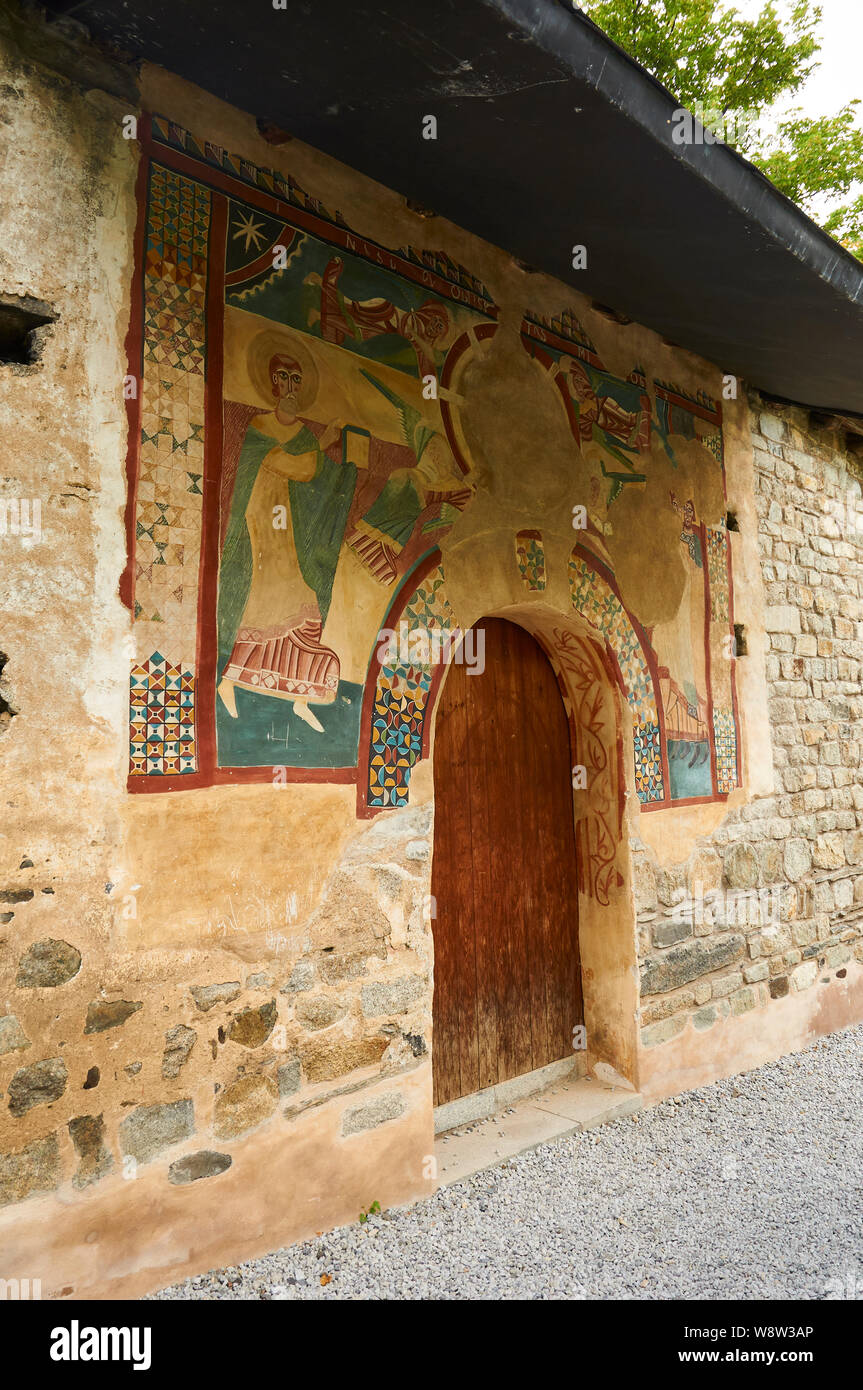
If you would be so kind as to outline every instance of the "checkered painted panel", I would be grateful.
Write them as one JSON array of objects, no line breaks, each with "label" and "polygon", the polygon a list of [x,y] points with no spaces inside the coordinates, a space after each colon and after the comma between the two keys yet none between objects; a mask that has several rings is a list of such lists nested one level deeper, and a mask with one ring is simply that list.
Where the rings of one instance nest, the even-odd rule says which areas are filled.
[{"label": "checkered painted panel", "polygon": [[131,776],[166,775],[195,772],[197,768],[195,740],[195,679],[192,672],[170,662],[156,650],[149,659],[133,667],[131,675],[130,772]]}]

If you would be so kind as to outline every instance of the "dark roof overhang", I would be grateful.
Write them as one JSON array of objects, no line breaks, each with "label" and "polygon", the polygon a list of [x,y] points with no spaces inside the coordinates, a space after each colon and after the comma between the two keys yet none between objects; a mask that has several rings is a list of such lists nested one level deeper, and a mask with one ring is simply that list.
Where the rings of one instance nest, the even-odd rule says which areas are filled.
[{"label": "dark roof overhang", "polygon": [[[722,144],[674,144],[671,121],[677,103],[663,87],[564,0],[381,0],[287,0],[286,9],[211,0],[57,0],[47,8],[82,22],[96,40],[163,66],[361,171],[586,294],[775,396],[844,415],[863,414],[863,266],[816,226],[746,161]],[[437,116],[437,140],[421,139],[422,117]],[[572,269],[573,245],[587,247],[587,269]]]}]

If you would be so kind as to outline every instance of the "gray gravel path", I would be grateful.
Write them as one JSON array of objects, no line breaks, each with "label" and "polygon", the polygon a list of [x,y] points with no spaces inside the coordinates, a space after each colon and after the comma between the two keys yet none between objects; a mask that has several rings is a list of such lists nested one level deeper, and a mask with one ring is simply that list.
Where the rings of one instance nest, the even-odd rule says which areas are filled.
[{"label": "gray gravel path", "polygon": [[863,1026],[820,1040],[805,1052],[662,1103],[640,1114],[542,1147],[450,1187],[411,1208],[399,1208],[239,1266],[194,1278],[153,1295],[160,1299],[733,1299],[863,1298]]}]

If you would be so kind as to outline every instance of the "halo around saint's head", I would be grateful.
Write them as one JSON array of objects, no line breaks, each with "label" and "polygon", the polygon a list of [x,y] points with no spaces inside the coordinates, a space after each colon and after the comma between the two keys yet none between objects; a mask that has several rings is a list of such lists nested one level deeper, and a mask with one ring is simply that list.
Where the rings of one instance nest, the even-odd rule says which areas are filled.
[{"label": "halo around saint's head", "polygon": [[297,402],[298,411],[305,410],[316,398],[318,387],[318,371],[315,361],[299,336],[284,330],[273,329],[260,332],[251,341],[247,350],[247,368],[250,381],[263,402],[271,409],[275,404],[270,373],[270,362],[277,354],[297,361],[302,369],[303,379]]}]

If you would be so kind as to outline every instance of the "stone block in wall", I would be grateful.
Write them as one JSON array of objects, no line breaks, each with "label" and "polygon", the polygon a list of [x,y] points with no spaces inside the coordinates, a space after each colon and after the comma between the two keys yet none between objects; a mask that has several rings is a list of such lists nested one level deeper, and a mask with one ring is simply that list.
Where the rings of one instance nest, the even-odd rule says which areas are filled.
[{"label": "stone block in wall", "polygon": [[686,894],[686,873],[684,865],[677,865],[669,868],[661,868],[656,871],[656,888],[658,901],[664,906],[672,907],[679,903]]},{"label": "stone block in wall", "polygon": [[139,1164],[148,1162],[164,1150],[191,1136],[194,1131],[194,1106],[190,1097],[170,1103],[140,1106],[129,1113],[118,1127],[122,1154],[134,1157]]},{"label": "stone block in wall", "polygon": [[372,1037],[338,1041],[322,1038],[307,1043],[301,1050],[302,1067],[308,1082],[313,1083],[337,1079],[359,1069],[379,1064],[390,1040],[383,1036],[377,1035]]},{"label": "stone block in wall", "polygon": [[828,969],[834,969],[842,966],[848,963],[852,956],[851,946],[847,943],[837,943],[837,944],[827,948],[824,958],[824,967]]},{"label": "stone block in wall", "polygon": [[36,1193],[54,1190],[59,1186],[61,1178],[61,1165],[56,1134],[51,1134],[15,1152],[0,1154],[0,1206],[17,1203]]},{"label": "stone block in wall", "polygon": [[197,1040],[197,1034],[193,1029],[181,1024],[177,1024],[165,1033],[165,1044],[162,1062],[162,1075],[164,1079],[176,1079],[181,1069],[186,1063]]},{"label": "stone block in wall", "polygon": [[769,605],[765,611],[765,630],[769,633],[785,634],[795,636],[799,634],[801,630],[800,613],[798,608],[789,604]]},{"label": "stone block in wall", "polygon": [[72,1179],[72,1185],[80,1190],[90,1186],[111,1171],[114,1165],[114,1159],[105,1142],[105,1126],[102,1114],[95,1116],[89,1115],[76,1117],[69,1122],[68,1127],[74,1148],[79,1160],[78,1167]]},{"label": "stone block in wall", "polygon": [[262,1046],[267,1040],[272,1032],[277,1020],[277,1001],[273,999],[267,1003],[258,1007],[249,1007],[236,1014],[227,1030],[227,1036],[231,1041],[247,1048],[253,1049]]},{"label": "stone block in wall", "polygon": [[667,947],[679,943],[692,935],[692,925],[687,921],[678,921],[673,918],[654,925],[652,929],[653,944],[657,947]]},{"label": "stone block in wall", "polygon": [[687,872],[691,892],[696,895],[702,895],[721,889],[723,876],[723,860],[714,848],[699,846],[690,857],[687,864]]},{"label": "stone block in wall", "polygon": [[278,1084],[271,1078],[260,1074],[240,1078],[228,1086],[217,1095],[214,1106],[213,1131],[217,1138],[225,1139],[235,1137],[260,1124],[274,1113],[279,1099]]},{"label": "stone block in wall", "polygon": [[769,975],[769,969],[768,962],[764,959],[760,959],[752,963],[743,967],[742,975],[744,981],[748,984],[755,983],[767,979]]},{"label": "stone block in wall", "polygon": [[784,859],[783,846],[775,841],[758,846],[756,852],[759,865],[760,881],[767,885],[779,883],[784,877]]},{"label": "stone block in wall", "polygon": [[277,1081],[280,1100],[284,1099],[297,1092],[300,1088],[302,1079],[301,1064],[299,1058],[294,1058],[279,1066],[277,1073]]},{"label": "stone block in wall", "polygon": [[307,991],[313,988],[315,981],[315,967],[313,962],[306,960],[299,960],[294,966],[288,980],[281,990],[281,994],[295,993]]},{"label": "stone block in wall", "polygon": [[[694,991],[683,989],[672,994],[648,999],[641,1007],[639,1016],[642,1024],[646,1026],[663,1020],[692,1008],[698,1002],[705,1002],[697,999]],[[706,998],[710,998],[710,988],[708,987]]]},{"label": "stone block in wall", "polygon": [[6,1015],[0,1018],[0,1056],[16,1050],[23,1050],[28,1048],[32,1045],[30,1040],[23,1031],[18,1019],[15,1015]]},{"label": "stone block in wall", "polygon": [[649,957],[643,964],[641,980],[641,994],[665,993],[733,962],[743,955],[745,948],[744,936],[736,933],[708,939],[698,938],[691,942],[670,948],[667,952]]},{"label": "stone block in wall", "polygon": [[826,869],[842,868],[846,865],[844,838],[840,832],[832,833],[818,836],[813,854],[813,863],[817,868]]},{"label": "stone block in wall", "polygon": [[775,415],[763,411],[759,417],[759,427],[761,434],[768,439],[780,444],[788,438],[789,428],[785,421]]},{"label": "stone block in wall", "polygon": [[76,976],[81,966],[81,954],[75,947],[64,941],[46,938],[32,944],[22,955],[19,960],[16,984],[19,988],[54,988],[66,983]]},{"label": "stone block in wall", "polygon": [[737,842],[725,855],[723,861],[723,873],[726,884],[733,889],[749,889],[757,886],[759,879],[759,862],[757,853],[751,845],[743,842]]},{"label": "stone block in wall", "polygon": [[785,874],[789,881],[796,882],[810,871],[812,864],[812,851],[807,841],[801,838],[793,838],[785,841],[783,859]]},{"label": "stone block in wall", "polygon": [[405,1013],[414,1004],[424,998],[428,990],[427,980],[422,976],[413,974],[400,977],[394,980],[381,980],[371,981],[363,986],[361,997],[362,1012],[366,1018]]},{"label": "stone block in wall", "polygon": [[719,1003],[700,1008],[691,1016],[694,1028],[699,1031],[703,1031],[712,1026],[721,1018],[727,1015],[727,1006],[723,1007]]},{"label": "stone block in wall", "polygon": [[730,996],[729,1001],[731,1016],[739,1016],[755,1008],[758,1002],[757,992],[754,988],[746,986]]},{"label": "stone block in wall", "polygon": [[182,1157],[171,1164],[168,1171],[168,1181],[175,1185],[185,1185],[208,1177],[217,1176],[226,1171],[232,1164],[231,1155],[208,1150],[203,1150]]},{"label": "stone block in wall", "polygon": [[368,973],[369,967],[376,960],[386,961],[387,955],[386,945],[382,942],[372,942],[364,951],[349,953],[336,952],[324,953],[319,957],[318,966],[321,982],[325,984],[337,984],[365,977]]},{"label": "stone block in wall", "polygon": [[365,1131],[400,1117],[405,1112],[406,1106],[403,1096],[397,1092],[388,1092],[375,1098],[367,1104],[345,1111],[342,1122],[342,1135],[348,1136]]},{"label": "stone block in wall", "polygon": [[319,994],[317,995],[305,995],[297,1002],[294,1012],[295,1019],[303,1028],[313,1031],[327,1028],[344,1018],[348,1007],[341,999],[329,995]]},{"label": "stone block in wall", "polygon": [[793,969],[790,976],[792,987],[798,992],[806,989],[815,984],[818,972],[817,964],[813,961],[804,961]]},{"label": "stone block in wall", "polygon": [[338,945],[340,950],[357,951],[364,948],[371,949],[375,942],[384,940],[391,932],[390,921],[382,909],[374,885],[364,889],[360,881],[361,874],[368,873],[368,865],[345,865],[334,872],[327,882],[322,902],[307,925],[313,945],[317,950]]},{"label": "stone block in wall", "polygon": [[11,1079],[8,1090],[10,1113],[17,1119],[34,1107],[52,1103],[65,1093],[68,1078],[66,1066],[61,1057],[44,1060],[18,1070]]},{"label": "stone block in wall", "polygon": [[743,975],[741,971],[736,971],[726,975],[722,976],[712,981],[712,995],[714,999],[729,997],[743,985]]},{"label": "stone block in wall", "polygon": [[124,1000],[114,1001],[94,1000],[88,1006],[84,1029],[85,1035],[103,1032],[122,1025],[135,1013],[143,1007],[143,1003]]},{"label": "stone block in wall", "polygon": [[643,1027],[640,1032],[641,1045],[647,1048],[659,1045],[670,1040],[683,1031],[687,1020],[687,1015],[677,1014],[663,1021]]},{"label": "stone block in wall", "polygon": [[412,1067],[417,1059],[427,1054],[428,1049],[424,1036],[419,1033],[402,1032],[394,1025],[385,1025],[381,1032],[388,1032],[390,1027],[394,1027],[395,1033],[382,1058],[381,1074],[403,1071]]},{"label": "stone block in wall", "polygon": [[198,1009],[204,1012],[208,1011],[218,1004],[230,1003],[239,996],[241,988],[239,981],[232,981],[200,986],[191,986],[190,992]]}]

